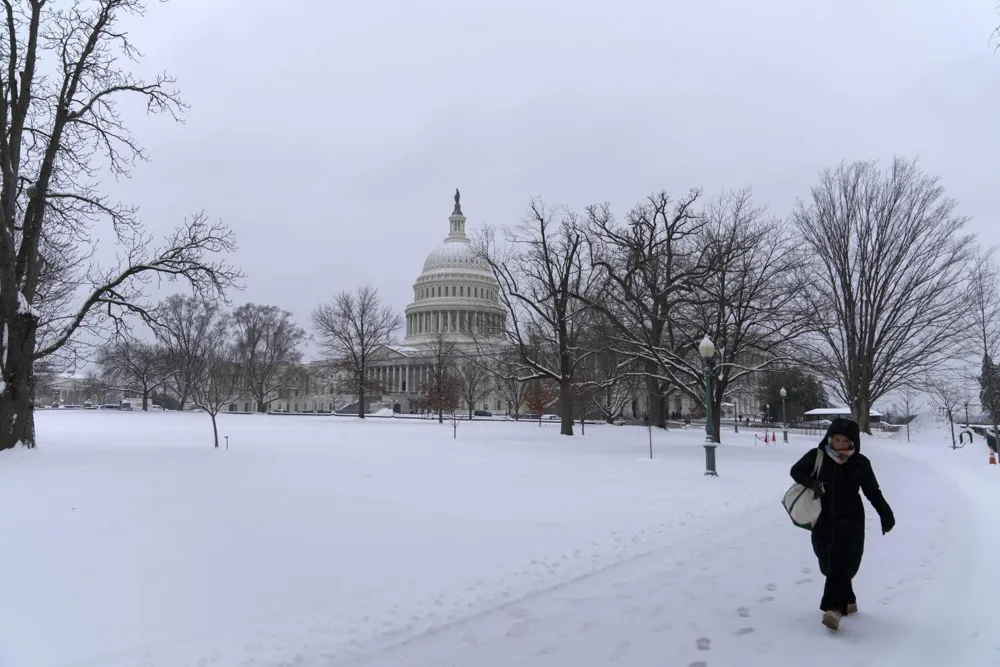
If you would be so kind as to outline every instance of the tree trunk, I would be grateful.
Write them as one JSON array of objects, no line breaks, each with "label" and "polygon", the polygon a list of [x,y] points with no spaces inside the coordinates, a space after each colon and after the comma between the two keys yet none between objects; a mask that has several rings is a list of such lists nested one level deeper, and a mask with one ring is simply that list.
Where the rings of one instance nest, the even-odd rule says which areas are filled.
[{"label": "tree trunk", "polygon": [[471,422],[473,418],[474,406],[473,402],[469,401],[469,418],[470,422]]},{"label": "tree trunk", "polygon": [[855,398],[853,409],[853,415],[859,426],[861,432],[868,435],[872,435],[870,424],[870,406],[867,398]]},{"label": "tree trunk", "polygon": [[453,439],[457,439],[457,421],[454,425],[453,423]]},{"label": "tree trunk", "polygon": [[585,419],[582,415],[581,418],[581,434],[585,436]]},{"label": "tree trunk", "polygon": [[210,411],[210,418],[211,416],[214,438],[214,447],[219,449],[219,441],[218,434],[216,417],[216,413]]},{"label": "tree trunk", "polygon": [[[646,386],[649,399],[649,417],[653,425],[658,428],[666,429],[666,402],[661,389],[660,381],[656,377],[646,376]],[[652,364],[647,364],[647,372],[655,372],[656,367]]]},{"label": "tree trunk", "polygon": [[148,412],[149,400],[149,390],[145,387],[143,388],[142,407],[142,412]]},{"label": "tree trunk", "polygon": [[560,434],[570,436],[574,435],[573,426],[573,397],[569,380],[564,375],[560,382],[561,427]]},{"label": "tree trunk", "polygon": [[36,443],[35,438],[33,403],[33,359],[37,322],[37,317],[18,312],[10,321],[8,326],[7,375],[3,392],[0,392],[0,451],[12,448],[19,443],[28,448],[34,448]]},{"label": "tree trunk", "polygon": [[439,423],[443,424],[443,409],[439,407],[438,412],[438,419]]},{"label": "tree trunk", "polygon": [[364,419],[365,417],[365,401],[364,372],[360,372],[358,378],[358,417]]},{"label": "tree trunk", "polygon": [[178,409],[179,411],[183,412],[185,408],[187,402],[188,396],[188,392],[189,382],[181,380],[180,385],[180,393]]}]

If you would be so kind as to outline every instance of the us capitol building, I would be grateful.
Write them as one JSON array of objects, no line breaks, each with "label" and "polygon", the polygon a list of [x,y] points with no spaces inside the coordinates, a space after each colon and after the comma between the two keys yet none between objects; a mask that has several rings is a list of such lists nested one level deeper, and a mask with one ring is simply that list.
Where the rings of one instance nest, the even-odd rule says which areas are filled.
[{"label": "us capitol building", "polygon": [[[485,331],[495,331],[504,326],[507,311],[499,302],[497,282],[488,264],[476,255],[466,232],[466,218],[461,210],[460,195],[456,190],[454,209],[448,219],[449,233],[427,257],[420,275],[413,284],[413,301],[405,308],[405,336],[401,344],[385,346],[373,368],[376,379],[389,388],[388,406],[398,412],[416,412],[419,397],[428,383],[440,337],[452,345],[459,360],[463,354],[475,355],[475,334],[482,340]],[[474,409],[504,412],[506,408],[502,399],[487,392]],[[497,339],[496,345],[505,344]]]},{"label": "us capitol building", "polygon": [[[466,232],[466,218],[461,209],[460,194],[456,190],[454,208],[448,219],[448,235],[426,258],[421,273],[413,284],[413,301],[405,308],[405,335],[401,343],[384,346],[379,352],[377,360],[371,363],[370,372],[379,383],[388,388],[387,394],[369,396],[369,409],[373,412],[386,408],[403,413],[418,412],[420,398],[429,380],[440,336],[453,346],[459,364],[462,354],[475,354],[477,331],[482,344],[484,330],[497,330],[505,324],[506,310],[499,302],[498,285],[488,264],[476,255]],[[287,390],[269,406],[273,412],[335,412],[349,414],[357,414],[357,395],[337,394],[334,379],[317,376],[305,387]],[[507,411],[506,401],[488,392],[475,404],[475,409],[503,413]],[[252,401],[237,403],[235,411],[252,410]],[[460,410],[468,410],[468,405],[461,405]],[[497,339],[496,346],[505,344]]]},{"label": "us capitol building", "polygon": [[[420,398],[429,380],[440,336],[453,346],[459,364],[463,354],[475,355],[477,337],[483,345],[485,330],[503,330],[507,315],[506,308],[499,303],[498,284],[488,264],[476,255],[466,232],[466,218],[461,210],[460,195],[456,190],[454,208],[448,219],[448,235],[427,257],[421,273],[413,284],[413,301],[405,308],[405,335],[401,343],[384,346],[370,367],[370,374],[389,390],[384,394],[368,396],[369,411],[374,412],[387,408],[400,413],[420,413]],[[357,414],[357,395],[338,394],[335,378],[323,377],[321,362],[311,364],[306,385],[286,390],[270,404],[270,410],[276,412],[335,412],[345,414]],[[474,410],[487,410],[495,414],[513,413],[512,408],[498,392],[488,391],[476,403]],[[635,398],[625,410],[625,418],[640,418],[646,408],[645,392],[640,387]],[[691,407],[689,399],[676,395],[671,398],[668,413],[680,415]],[[231,411],[253,411],[254,401],[241,399],[229,407]],[[460,401],[460,411],[467,411],[469,406]],[[505,345],[507,341],[495,340],[495,346]]]}]

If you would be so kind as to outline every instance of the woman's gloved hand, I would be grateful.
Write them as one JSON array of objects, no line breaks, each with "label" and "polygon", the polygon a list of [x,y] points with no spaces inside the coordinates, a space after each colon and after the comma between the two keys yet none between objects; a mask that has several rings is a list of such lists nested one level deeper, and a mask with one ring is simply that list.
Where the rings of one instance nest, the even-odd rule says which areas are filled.
[{"label": "woman's gloved hand", "polygon": [[882,531],[884,535],[891,531],[895,525],[895,520],[893,514],[890,513],[880,516]]},{"label": "woman's gloved hand", "polygon": [[820,497],[825,495],[825,489],[823,483],[817,480],[814,480],[810,487],[816,497]]}]

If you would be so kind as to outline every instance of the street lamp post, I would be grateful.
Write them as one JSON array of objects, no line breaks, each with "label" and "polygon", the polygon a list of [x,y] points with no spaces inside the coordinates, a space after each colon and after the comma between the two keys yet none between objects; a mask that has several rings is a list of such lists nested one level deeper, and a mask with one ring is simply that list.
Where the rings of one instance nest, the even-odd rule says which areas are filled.
[{"label": "street lamp post", "polygon": [[788,430],[787,411],[786,407],[787,403],[787,390],[782,386],[779,392],[782,400],[783,433],[783,442],[788,444]]},{"label": "street lamp post", "polygon": [[715,352],[715,345],[706,335],[699,345],[699,352],[704,361],[705,382],[706,390],[706,437],[704,445],[706,456],[706,467],[705,476],[718,476],[715,464],[715,451],[717,446],[714,435],[712,408],[712,362]]},{"label": "street lamp post", "polygon": [[766,403],[766,423],[770,423],[771,421],[770,405]]}]

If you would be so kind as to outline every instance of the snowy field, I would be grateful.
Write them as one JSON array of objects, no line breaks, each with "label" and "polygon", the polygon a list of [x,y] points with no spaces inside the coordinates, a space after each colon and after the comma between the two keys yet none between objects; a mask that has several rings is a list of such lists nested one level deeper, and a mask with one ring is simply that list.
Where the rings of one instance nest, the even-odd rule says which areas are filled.
[{"label": "snowy field", "polygon": [[701,432],[654,433],[654,460],[648,460],[648,431],[637,427],[588,426],[585,437],[561,438],[556,423],[462,423],[453,441],[450,424],[410,420],[244,415],[220,417],[220,435],[229,436],[230,451],[212,449],[210,419],[203,414],[48,411],[37,414],[40,449],[0,454],[0,667],[341,667],[675,666],[686,667],[1000,666],[998,592],[1000,466],[990,466],[983,441],[952,452],[946,432],[930,423],[906,438],[877,436],[862,442],[899,523],[885,538],[870,507],[866,556],[855,585],[862,610],[833,635],[818,622],[822,582],[805,531],[792,527],[780,505],[790,466],[817,438],[793,435],[791,444],[765,449],[751,435],[726,433],[718,454],[719,478],[705,478]]}]

